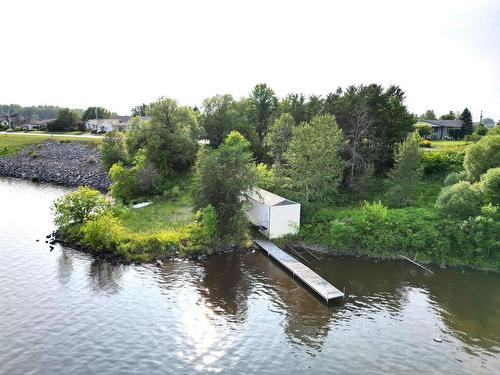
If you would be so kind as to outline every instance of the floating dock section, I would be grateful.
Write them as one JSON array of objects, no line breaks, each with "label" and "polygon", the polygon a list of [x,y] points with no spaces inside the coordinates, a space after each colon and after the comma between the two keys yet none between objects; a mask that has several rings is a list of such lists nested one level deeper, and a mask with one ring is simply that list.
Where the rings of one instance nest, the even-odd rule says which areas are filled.
[{"label": "floating dock section", "polygon": [[320,296],[328,302],[333,299],[344,297],[344,293],[336,288],[306,266],[279,248],[270,241],[257,239],[253,241],[270,256],[293,274],[293,276],[298,278]]}]

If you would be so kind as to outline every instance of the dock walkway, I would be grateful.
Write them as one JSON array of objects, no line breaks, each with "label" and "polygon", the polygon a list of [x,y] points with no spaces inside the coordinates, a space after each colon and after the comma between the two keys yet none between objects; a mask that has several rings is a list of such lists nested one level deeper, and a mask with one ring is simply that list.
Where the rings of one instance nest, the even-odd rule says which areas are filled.
[{"label": "dock walkway", "polygon": [[340,298],[344,298],[344,293],[336,288],[306,266],[279,248],[271,242],[267,240],[256,239],[254,242],[265,251],[274,259],[293,274],[301,280],[314,291],[328,302],[332,299]]}]

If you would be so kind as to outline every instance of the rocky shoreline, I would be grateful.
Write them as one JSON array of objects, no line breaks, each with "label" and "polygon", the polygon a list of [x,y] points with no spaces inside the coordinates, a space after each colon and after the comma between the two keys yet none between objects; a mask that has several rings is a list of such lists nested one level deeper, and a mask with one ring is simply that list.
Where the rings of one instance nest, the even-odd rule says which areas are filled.
[{"label": "rocky shoreline", "polygon": [[104,192],[108,191],[110,183],[107,173],[101,168],[100,153],[99,149],[94,146],[75,141],[70,142],[47,141],[39,144],[28,146],[18,153],[0,158],[0,176],[20,178],[38,182],[48,182],[72,187],[83,186],[88,186]]}]

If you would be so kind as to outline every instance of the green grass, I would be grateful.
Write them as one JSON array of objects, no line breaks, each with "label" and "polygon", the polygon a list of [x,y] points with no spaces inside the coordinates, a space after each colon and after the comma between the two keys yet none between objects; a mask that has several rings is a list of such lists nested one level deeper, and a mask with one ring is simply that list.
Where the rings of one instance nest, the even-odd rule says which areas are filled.
[{"label": "green grass", "polygon": [[101,138],[75,138],[70,136],[66,137],[59,136],[57,137],[52,137],[49,133],[45,136],[35,135],[31,135],[24,133],[22,134],[0,134],[0,157],[15,153],[27,146],[30,145],[41,143],[47,140],[62,141],[72,141],[85,142],[93,144],[97,144],[101,142]]},{"label": "green grass", "polygon": [[92,135],[88,132],[78,131],[62,132],[58,132],[42,131],[29,131],[31,132],[27,132],[27,134],[55,134],[74,135]]},{"label": "green grass", "polygon": [[118,210],[118,216],[123,226],[135,232],[146,232],[177,228],[193,222],[194,218],[193,206],[188,192],[185,190],[180,196],[176,198],[161,196],[153,198],[153,204],[147,207],[135,209],[133,208],[123,208]]},{"label": "green grass", "polygon": [[432,146],[431,150],[442,151],[444,151],[463,152],[468,145],[472,143],[473,142],[461,141],[451,141],[431,140]]}]

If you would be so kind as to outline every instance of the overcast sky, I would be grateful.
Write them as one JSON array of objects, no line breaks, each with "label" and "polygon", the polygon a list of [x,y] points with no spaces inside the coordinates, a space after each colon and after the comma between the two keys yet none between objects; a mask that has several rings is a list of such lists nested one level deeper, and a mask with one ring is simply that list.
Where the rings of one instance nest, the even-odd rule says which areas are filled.
[{"label": "overcast sky", "polygon": [[267,82],[280,97],[290,92],[325,94],[341,86],[364,83],[397,84],[406,92],[409,110],[419,114],[431,107],[439,114],[469,107],[477,121],[481,108],[485,116],[500,120],[500,0],[330,1],[253,0],[249,1],[189,1],[37,0],[2,0],[0,4],[1,24],[0,103],[28,105],[46,104],[82,108],[98,104],[121,114],[128,114],[132,106],[164,96],[175,97],[181,104],[199,105],[204,98],[219,93],[230,93],[237,97],[247,95],[256,83]]}]

